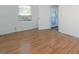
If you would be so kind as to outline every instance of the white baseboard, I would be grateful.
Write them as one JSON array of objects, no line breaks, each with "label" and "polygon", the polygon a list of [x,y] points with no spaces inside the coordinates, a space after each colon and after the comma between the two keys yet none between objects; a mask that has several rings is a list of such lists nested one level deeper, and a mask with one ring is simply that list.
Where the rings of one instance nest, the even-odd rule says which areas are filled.
[{"label": "white baseboard", "polygon": [[69,35],[74,37],[79,38],[79,35],[66,32],[65,32],[61,30],[59,30],[59,32]]}]

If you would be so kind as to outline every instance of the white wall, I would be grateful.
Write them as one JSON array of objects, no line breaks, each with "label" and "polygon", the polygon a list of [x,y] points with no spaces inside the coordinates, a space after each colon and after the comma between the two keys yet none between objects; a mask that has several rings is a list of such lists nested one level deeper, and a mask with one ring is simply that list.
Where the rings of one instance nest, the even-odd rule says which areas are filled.
[{"label": "white wall", "polygon": [[59,16],[58,14],[59,18],[58,16],[59,20],[59,31],[63,33],[68,34],[74,36],[79,37],[79,6],[77,5],[78,6],[73,5],[69,6],[71,5],[61,5],[63,6],[59,6]]},{"label": "white wall", "polygon": [[[19,17],[16,24],[16,31],[22,31],[26,30],[33,29],[38,27],[38,21],[37,23],[38,19],[37,20],[38,16],[38,6],[36,5],[32,5],[32,21],[18,21],[19,19]],[[19,7],[19,6],[18,5],[18,7]]]},{"label": "white wall", "polygon": [[[6,5],[2,6],[1,4],[0,9],[0,35],[6,34],[18,31],[15,29],[17,28],[18,14],[19,14],[18,11],[18,6],[14,5]],[[51,28],[51,24],[50,19],[51,21],[50,17],[51,19],[50,14],[50,5],[45,6],[43,5],[38,5],[40,6],[36,5],[33,5],[32,8],[33,8],[32,11],[33,16],[32,17],[32,22],[29,21],[21,23],[21,24],[19,22],[18,26],[20,24],[21,25],[27,26],[27,30],[30,26],[30,28],[34,27],[32,28],[37,28],[39,25],[39,29],[47,29]]]},{"label": "white wall", "polygon": [[17,6],[5,5],[0,5],[0,35],[7,34],[8,33],[15,32],[15,25],[17,18]]},{"label": "white wall", "polygon": [[32,17],[33,25],[36,29],[38,26],[38,5],[32,5],[32,9],[33,7],[32,12]]},{"label": "white wall", "polygon": [[[32,21],[25,21],[25,22],[22,22],[21,23],[20,22],[18,23],[18,21],[19,19],[18,19],[18,16],[19,16],[18,14],[19,14],[19,11],[18,11],[19,10],[18,5],[2,5],[0,6],[0,35],[3,35],[3,34],[8,34],[8,33],[16,32],[21,30],[21,27],[22,27],[22,30],[24,28],[24,30],[33,29],[33,28],[37,28],[38,27],[38,5],[32,5]],[[20,25],[21,25],[21,26]],[[20,27],[19,26],[20,26]],[[24,27],[25,27],[25,28]],[[18,28],[18,29],[17,29]]]},{"label": "white wall", "polygon": [[39,5],[38,12],[39,12],[38,15],[39,18],[38,23],[39,27],[38,25],[38,29],[50,29],[51,27],[51,13],[50,15],[51,11],[51,6],[49,5]]}]

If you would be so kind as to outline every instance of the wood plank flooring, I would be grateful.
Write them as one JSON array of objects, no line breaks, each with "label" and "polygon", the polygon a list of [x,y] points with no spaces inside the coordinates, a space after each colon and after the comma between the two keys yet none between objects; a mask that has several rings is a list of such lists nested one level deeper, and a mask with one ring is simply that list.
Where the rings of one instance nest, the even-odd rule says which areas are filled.
[{"label": "wood plank flooring", "polygon": [[79,38],[77,38],[67,35],[60,33],[55,30],[42,30],[32,29],[34,30],[30,30],[16,33],[5,35],[0,37],[0,54],[78,54],[79,52]]}]

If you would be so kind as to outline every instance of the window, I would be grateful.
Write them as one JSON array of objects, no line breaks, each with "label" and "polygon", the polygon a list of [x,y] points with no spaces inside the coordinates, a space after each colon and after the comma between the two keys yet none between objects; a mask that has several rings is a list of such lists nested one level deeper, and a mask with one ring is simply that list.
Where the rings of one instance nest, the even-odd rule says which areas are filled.
[{"label": "window", "polygon": [[26,16],[31,16],[32,14],[32,7],[28,5],[20,5],[19,8],[19,15]]}]

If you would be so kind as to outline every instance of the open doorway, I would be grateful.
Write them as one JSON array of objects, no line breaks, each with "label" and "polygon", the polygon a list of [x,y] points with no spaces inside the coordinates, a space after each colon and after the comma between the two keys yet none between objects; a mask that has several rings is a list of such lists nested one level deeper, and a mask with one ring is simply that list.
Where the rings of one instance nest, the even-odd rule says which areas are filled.
[{"label": "open doorway", "polygon": [[56,5],[52,5],[51,8],[51,28],[57,30],[58,32],[58,21],[57,17],[58,13],[58,6]]}]

